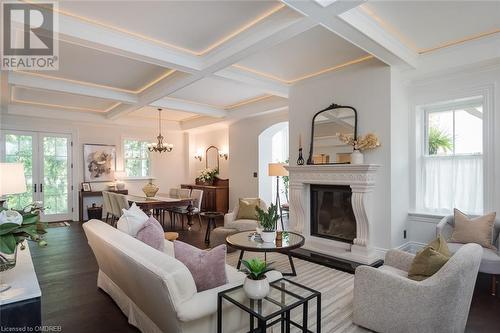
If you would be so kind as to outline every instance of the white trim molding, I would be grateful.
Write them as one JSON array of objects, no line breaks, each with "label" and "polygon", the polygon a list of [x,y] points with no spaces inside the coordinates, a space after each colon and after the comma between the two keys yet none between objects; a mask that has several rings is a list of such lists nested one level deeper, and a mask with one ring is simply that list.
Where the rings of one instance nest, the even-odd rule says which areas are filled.
[{"label": "white trim molding", "polygon": [[[287,167],[290,175],[290,229],[301,234],[307,239],[304,248],[350,260],[366,264],[371,264],[380,258],[379,252],[371,246],[370,233],[372,223],[371,204],[371,197],[376,181],[376,173],[380,166],[375,164],[354,165],[348,164],[340,165],[314,165],[291,167]],[[356,221],[356,237],[351,244],[315,237],[310,234],[310,188],[311,184],[328,185],[349,185],[352,192],[351,202]]]}]

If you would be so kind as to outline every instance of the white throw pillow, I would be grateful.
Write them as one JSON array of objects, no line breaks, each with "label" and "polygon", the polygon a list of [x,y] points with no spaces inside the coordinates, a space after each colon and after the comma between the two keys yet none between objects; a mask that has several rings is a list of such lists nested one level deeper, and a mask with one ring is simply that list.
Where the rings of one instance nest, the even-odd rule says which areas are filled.
[{"label": "white throw pillow", "polygon": [[117,229],[130,235],[136,237],[138,232],[145,224],[149,217],[134,203],[133,203],[131,207],[127,210],[122,208],[123,214],[117,223]]}]

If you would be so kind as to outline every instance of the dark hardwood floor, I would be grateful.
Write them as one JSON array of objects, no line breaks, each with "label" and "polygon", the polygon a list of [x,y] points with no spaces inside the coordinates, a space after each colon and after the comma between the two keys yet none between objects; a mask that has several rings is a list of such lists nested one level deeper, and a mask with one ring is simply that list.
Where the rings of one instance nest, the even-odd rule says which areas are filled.
[{"label": "dark hardwood floor", "polygon": [[[42,315],[43,325],[52,325],[61,327],[62,332],[69,332],[73,333],[86,332],[98,333],[103,332],[139,332],[127,323],[127,319],[109,296],[96,287],[96,281],[98,267],[93,254],[87,243],[81,223],[74,222],[68,227],[50,228],[47,237],[49,244],[46,248],[40,248],[35,244],[30,244],[31,251],[35,268],[42,291]],[[499,332],[500,296],[492,297],[489,292],[491,278],[480,273],[476,287],[467,325],[467,332]],[[201,248],[205,248],[204,237],[205,228],[201,232],[197,223],[191,231],[179,231],[181,240]],[[222,220],[217,222],[222,225]]]}]

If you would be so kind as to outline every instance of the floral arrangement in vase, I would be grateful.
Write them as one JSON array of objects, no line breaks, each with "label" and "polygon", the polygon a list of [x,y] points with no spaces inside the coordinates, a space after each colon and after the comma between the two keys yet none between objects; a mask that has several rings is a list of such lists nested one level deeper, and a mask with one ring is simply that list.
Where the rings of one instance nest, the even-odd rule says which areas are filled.
[{"label": "floral arrangement in vase", "polygon": [[355,139],[353,136],[340,133],[335,134],[341,142],[353,146],[354,151],[351,155],[351,164],[363,164],[363,159],[364,161],[363,155],[361,151],[371,150],[376,148],[381,145],[377,136],[373,133],[369,133],[364,136],[359,136]]},{"label": "floral arrangement in vase", "polygon": [[206,185],[212,185],[216,176],[217,176],[219,172],[218,169],[206,168],[201,171],[199,175],[196,179],[199,182]]},{"label": "floral arrangement in vase", "polygon": [[254,258],[249,260],[240,260],[244,267],[241,271],[245,273],[247,276],[244,282],[243,288],[248,297],[252,299],[261,299],[265,297],[269,294],[270,287],[269,286],[269,282],[265,274],[273,269],[270,266],[271,264],[257,258]]}]

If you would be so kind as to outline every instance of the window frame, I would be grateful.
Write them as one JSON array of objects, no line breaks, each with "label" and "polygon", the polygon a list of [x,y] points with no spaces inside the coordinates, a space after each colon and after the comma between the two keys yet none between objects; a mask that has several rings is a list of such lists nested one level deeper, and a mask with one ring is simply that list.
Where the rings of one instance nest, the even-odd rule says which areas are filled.
[{"label": "window frame", "polygon": [[[495,210],[495,185],[494,149],[495,137],[494,132],[496,119],[493,110],[495,91],[495,85],[487,84],[479,86],[445,90],[438,90],[432,82],[423,90],[412,97],[411,106],[410,129],[413,134],[409,141],[410,161],[410,190],[410,202],[409,215],[434,218],[444,217],[445,213],[439,213],[423,209],[423,175],[424,157],[427,150],[426,117],[425,113],[426,109],[437,110],[441,107],[446,109],[455,104],[464,105],[466,100],[479,101],[483,108],[483,150],[482,154],[483,164],[483,212]],[[454,156],[432,156],[428,158],[453,158]]]},{"label": "window frame", "polygon": [[126,174],[127,171],[126,166],[127,160],[131,160],[131,159],[144,161],[142,160],[147,160],[149,165],[148,169],[148,173],[147,175],[139,176],[132,176],[126,175],[124,179],[125,180],[134,180],[153,179],[152,174],[152,157],[150,152],[146,150],[147,155],[147,159],[145,158],[127,158],[126,147],[126,141],[136,141],[141,143],[145,143],[149,144],[150,142],[149,140],[145,139],[129,137],[127,137],[122,139],[123,166],[123,170]]}]

